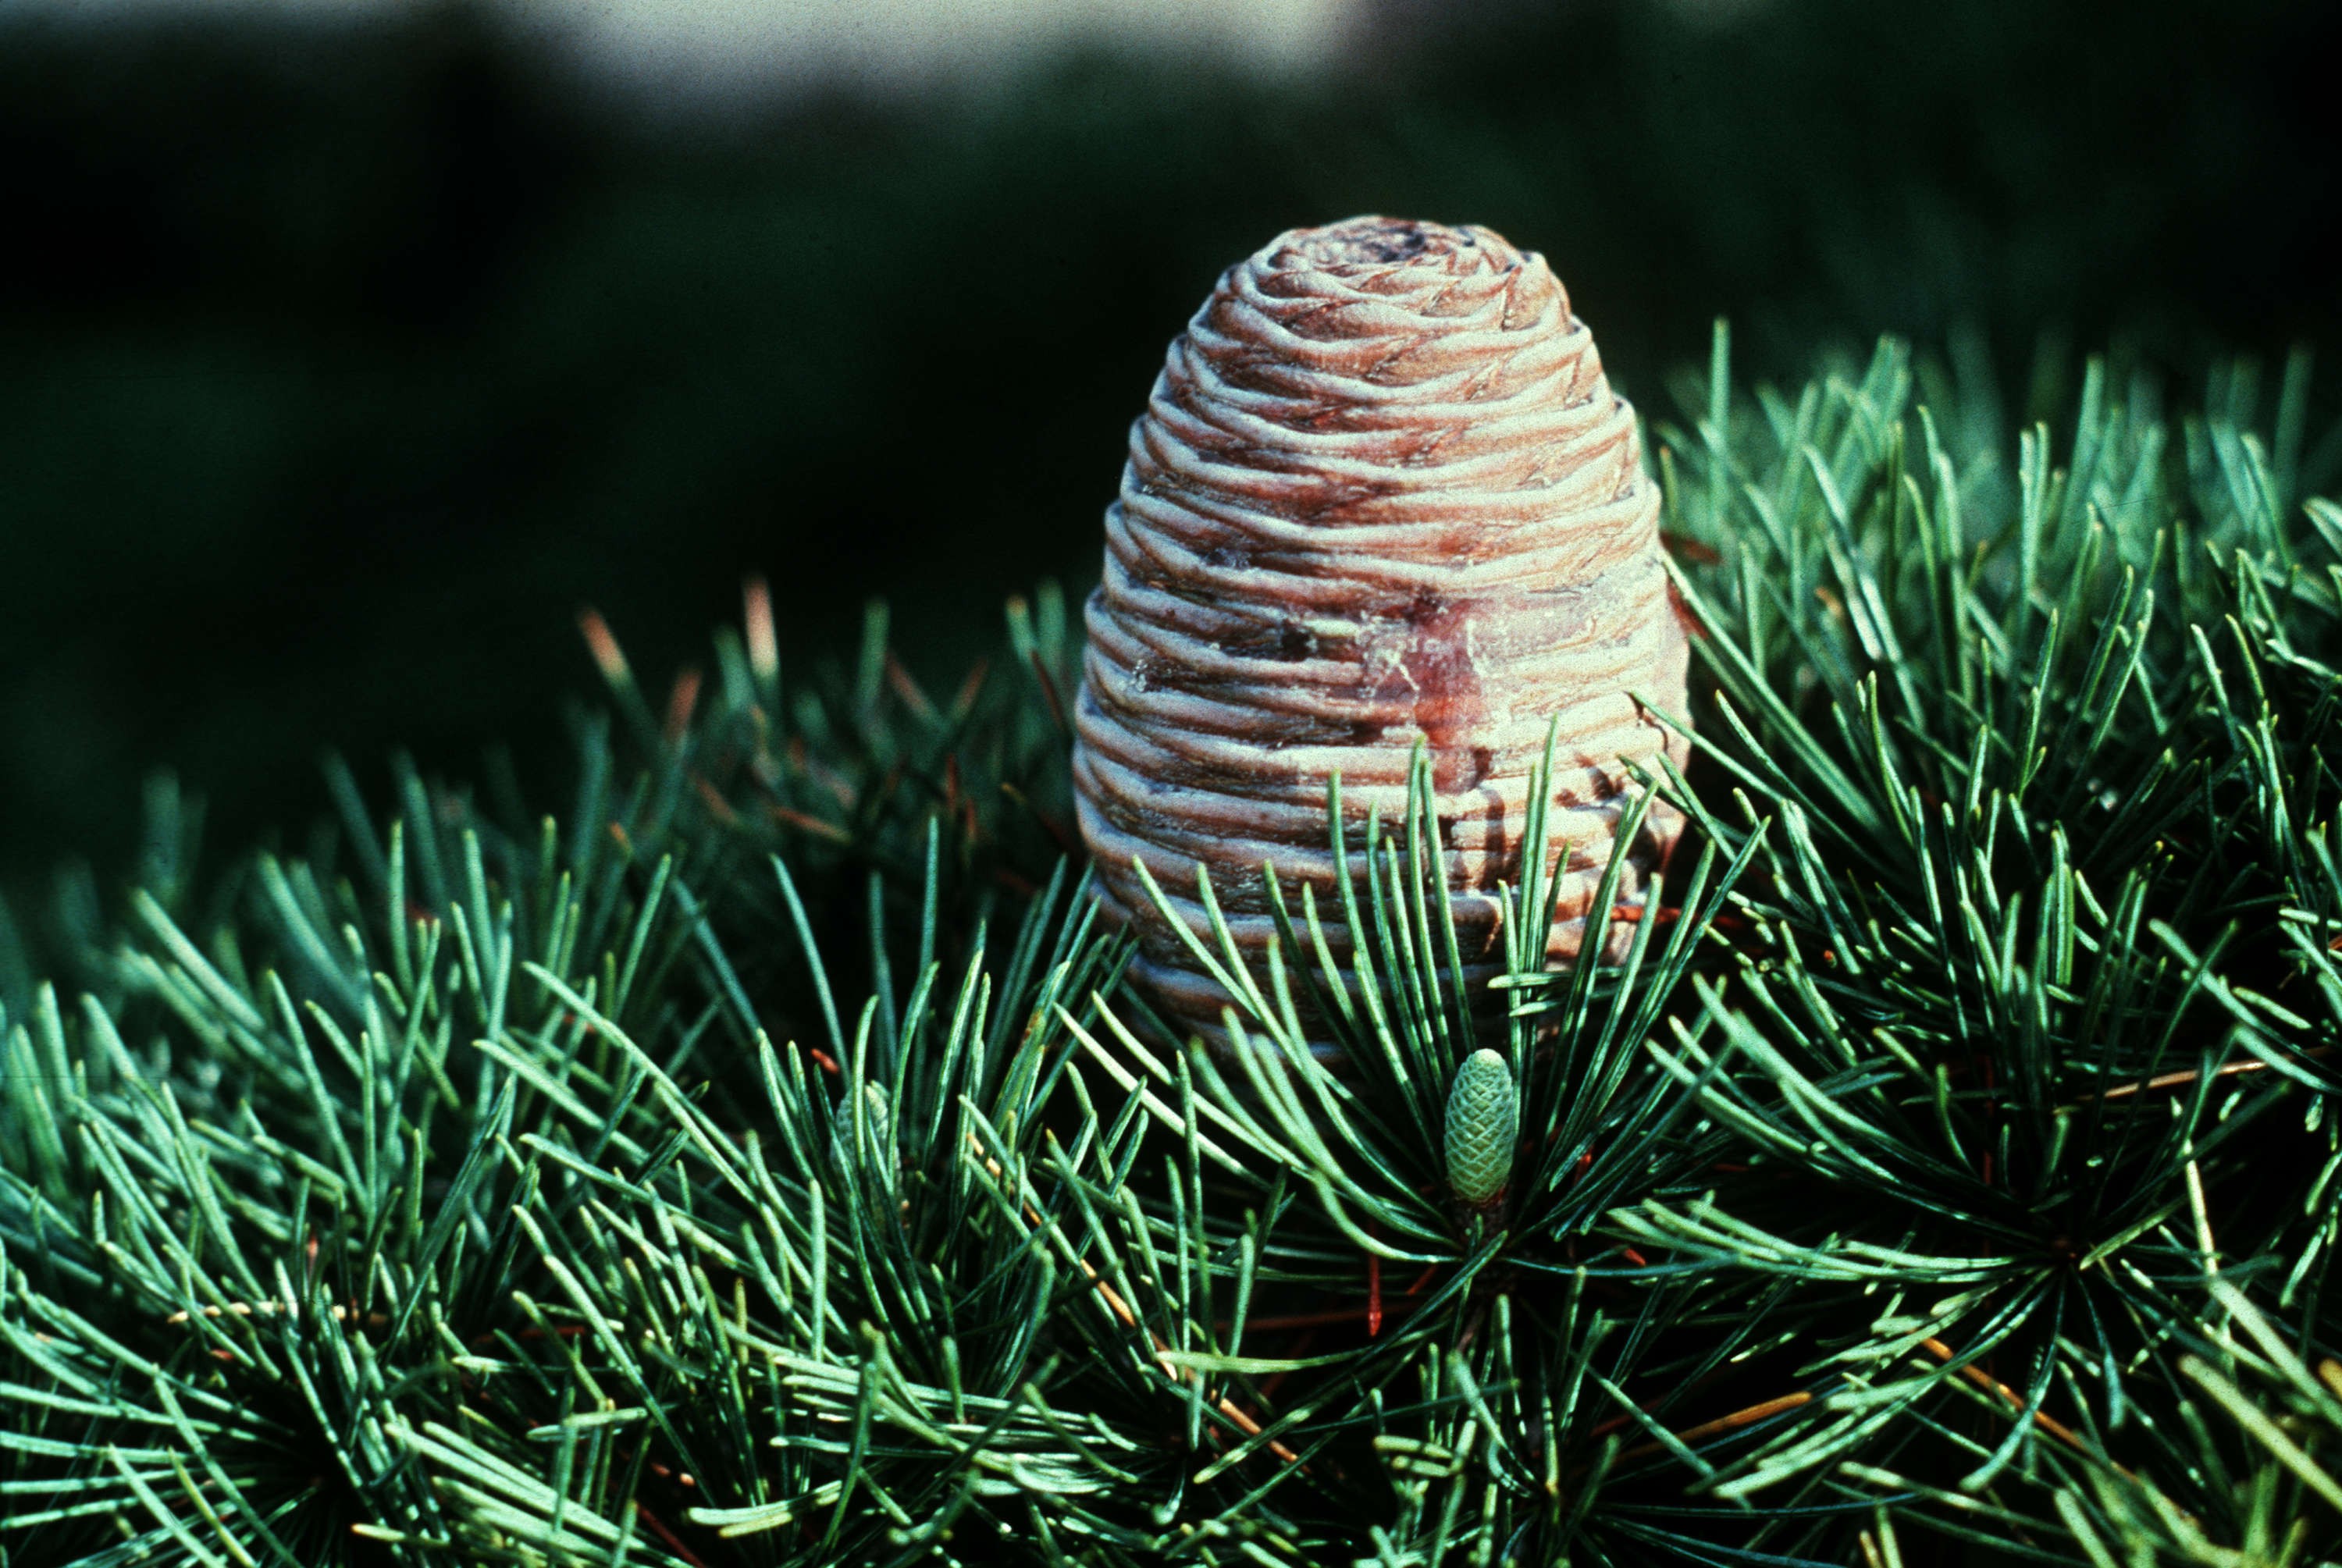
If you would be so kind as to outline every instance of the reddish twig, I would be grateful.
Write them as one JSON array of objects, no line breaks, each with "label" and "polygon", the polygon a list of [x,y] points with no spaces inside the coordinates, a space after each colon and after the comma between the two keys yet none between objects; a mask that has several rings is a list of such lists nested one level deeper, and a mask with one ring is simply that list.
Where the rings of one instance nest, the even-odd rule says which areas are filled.
[{"label": "reddish twig", "polygon": [[694,1568],[706,1568],[706,1564],[662,1521],[645,1504],[638,1500],[635,1503],[637,1515],[666,1546]]}]

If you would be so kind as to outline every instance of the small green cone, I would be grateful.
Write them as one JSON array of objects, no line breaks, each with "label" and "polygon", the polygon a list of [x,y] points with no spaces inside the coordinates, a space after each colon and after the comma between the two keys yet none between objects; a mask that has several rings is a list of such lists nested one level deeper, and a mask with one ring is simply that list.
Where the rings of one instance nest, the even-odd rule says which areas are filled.
[{"label": "small green cone", "polygon": [[1516,1134],[1517,1102],[1514,1081],[1506,1060],[1494,1050],[1477,1049],[1461,1066],[1452,1085],[1446,1114],[1445,1149],[1449,1184],[1458,1199],[1476,1207],[1490,1203],[1503,1190],[1509,1175]]}]

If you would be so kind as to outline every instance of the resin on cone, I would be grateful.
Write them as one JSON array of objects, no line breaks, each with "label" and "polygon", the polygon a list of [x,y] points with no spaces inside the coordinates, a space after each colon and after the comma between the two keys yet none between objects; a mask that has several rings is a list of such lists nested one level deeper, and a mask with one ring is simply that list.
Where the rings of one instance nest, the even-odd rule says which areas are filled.
[{"label": "resin on cone", "polygon": [[[1550,819],[1563,884],[1547,956],[1566,964],[1594,930],[1624,937],[1623,912],[1590,910],[1632,783],[1624,758],[1648,764],[1680,743],[1630,693],[1681,716],[1688,648],[1664,574],[1657,487],[1644,472],[1633,411],[1609,389],[1591,335],[1545,260],[1484,229],[1370,217],[1289,232],[1226,273],[1171,349],[1131,442],[1118,500],[1107,510],[1104,582],[1086,605],[1087,646],[1074,764],[1083,831],[1113,910],[1142,936],[1136,973],[1174,1020],[1216,1039],[1227,996],[1196,970],[1132,870],[1141,860],[1189,926],[1215,944],[1195,887],[1199,862],[1248,961],[1276,934],[1260,873],[1316,884],[1329,942],[1346,968],[1353,936],[1339,922],[1326,814],[1328,780],[1338,771],[1356,872],[1367,811],[1403,823],[1411,755],[1420,744],[1431,761],[1445,870],[1471,985],[1502,970],[1496,884],[1520,882],[1521,831],[1550,722],[1559,722]],[[1673,812],[1652,809],[1617,895],[1631,907],[1681,825]]]}]

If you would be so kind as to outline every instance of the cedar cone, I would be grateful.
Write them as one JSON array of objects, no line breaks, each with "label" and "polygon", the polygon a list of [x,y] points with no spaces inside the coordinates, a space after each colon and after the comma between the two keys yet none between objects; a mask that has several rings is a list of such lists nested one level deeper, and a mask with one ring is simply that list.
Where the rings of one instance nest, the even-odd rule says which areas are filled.
[{"label": "cedar cone", "polygon": [[[1334,955],[1346,964],[1353,940],[1331,891],[1326,785],[1338,771],[1354,846],[1370,807],[1388,824],[1403,822],[1413,748],[1429,753],[1444,865],[1471,985],[1502,971],[1496,884],[1519,882],[1522,824],[1550,721],[1558,720],[1549,849],[1567,857],[1547,955],[1559,963],[1577,954],[1631,780],[1624,763],[1683,748],[1628,693],[1683,714],[1688,645],[1664,574],[1657,488],[1643,472],[1633,411],[1607,385],[1593,340],[1546,262],[1484,228],[1366,217],[1287,233],[1226,273],[1170,351],[1131,440],[1118,500],[1107,509],[1104,580],[1086,605],[1087,643],[1074,764],[1082,829],[1111,912],[1141,934],[1135,973],[1176,1021],[1215,1039],[1225,997],[1164,924],[1131,867],[1142,860],[1186,923],[1213,942],[1194,887],[1198,862],[1248,958],[1276,934],[1259,870],[1315,884]],[[1675,812],[1655,805],[1631,854],[1618,896],[1630,908],[1682,825]]]}]

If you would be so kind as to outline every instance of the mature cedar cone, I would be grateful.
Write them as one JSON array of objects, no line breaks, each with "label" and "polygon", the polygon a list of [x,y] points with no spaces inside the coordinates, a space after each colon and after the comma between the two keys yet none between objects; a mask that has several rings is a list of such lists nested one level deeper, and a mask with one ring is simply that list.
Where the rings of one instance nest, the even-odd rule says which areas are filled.
[{"label": "mature cedar cone", "polygon": [[[1346,816],[1402,821],[1413,748],[1427,748],[1467,984],[1498,970],[1496,884],[1517,881],[1529,776],[1558,717],[1552,824],[1567,859],[1548,956],[1565,962],[1577,953],[1631,779],[1621,758],[1649,762],[1675,742],[1629,693],[1682,715],[1688,646],[1664,576],[1656,486],[1643,474],[1636,420],[1605,380],[1593,341],[1545,260],[1482,228],[1365,217],[1286,234],[1227,273],[1177,340],[1133,434],[1118,501],[1107,510],[1104,582],[1086,605],[1088,640],[1075,763],[1082,828],[1111,905],[1143,938],[1136,971],[1176,1020],[1214,1038],[1226,1000],[1160,919],[1131,866],[1141,859],[1189,926],[1211,939],[1194,886],[1200,861],[1238,941],[1253,953],[1274,936],[1260,867],[1316,884],[1323,914],[1334,874],[1326,815],[1329,776],[1339,772]],[[1674,813],[1653,809],[1619,894],[1630,905],[1681,826]],[[1352,934],[1334,922],[1326,934],[1346,965]]]}]

